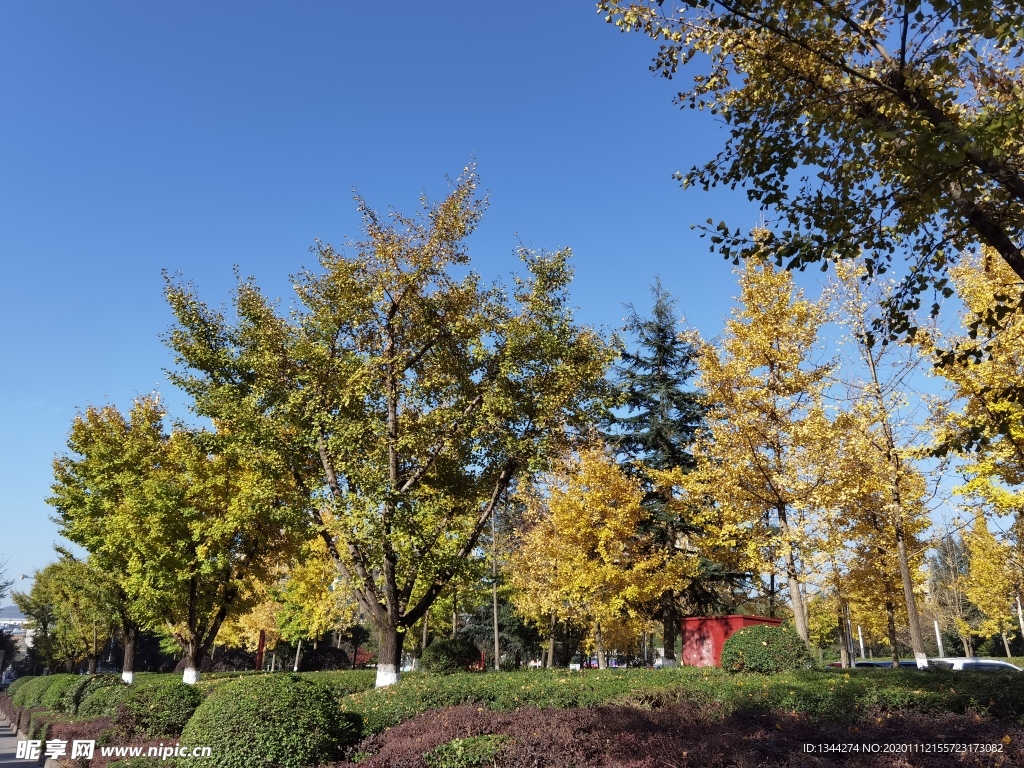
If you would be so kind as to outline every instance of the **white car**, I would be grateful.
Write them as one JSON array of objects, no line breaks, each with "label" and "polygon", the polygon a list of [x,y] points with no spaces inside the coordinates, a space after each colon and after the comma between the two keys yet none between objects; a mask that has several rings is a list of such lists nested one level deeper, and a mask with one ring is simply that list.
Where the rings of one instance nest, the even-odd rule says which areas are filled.
[{"label": "white car", "polygon": [[956,658],[928,658],[928,666],[940,669],[947,669],[957,671],[998,671],[1007,672],[1011,671],[1022,672],[1020,668],[1005,661],[996,659],[972,657],[960,657]]}]

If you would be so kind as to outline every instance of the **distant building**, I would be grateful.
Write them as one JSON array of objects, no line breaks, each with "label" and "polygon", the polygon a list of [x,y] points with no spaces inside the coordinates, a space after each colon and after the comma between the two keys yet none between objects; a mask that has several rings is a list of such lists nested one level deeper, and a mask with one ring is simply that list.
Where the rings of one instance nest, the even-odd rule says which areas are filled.
[{"label": "distant building", "polygon": [[9,631],[16,636],[24,636],[27,632],[26,626],[27,618],[16,606],[7,606],[0,609],[0,629]]}]

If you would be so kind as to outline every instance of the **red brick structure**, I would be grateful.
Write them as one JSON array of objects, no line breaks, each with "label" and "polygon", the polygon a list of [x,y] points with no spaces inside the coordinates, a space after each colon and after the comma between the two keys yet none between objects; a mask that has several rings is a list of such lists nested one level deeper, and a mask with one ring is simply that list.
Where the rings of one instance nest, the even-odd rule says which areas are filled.
[{"label": "red brick structure", "polygon": [[736,615],[683,618],[681,622],[682,652],[682,661],[683,665],[703,667],[721,666],[721,655],[725,641],[739,630],[745,627],[760,624],[777,626],[783,623],[781,619],[756,616]]}]

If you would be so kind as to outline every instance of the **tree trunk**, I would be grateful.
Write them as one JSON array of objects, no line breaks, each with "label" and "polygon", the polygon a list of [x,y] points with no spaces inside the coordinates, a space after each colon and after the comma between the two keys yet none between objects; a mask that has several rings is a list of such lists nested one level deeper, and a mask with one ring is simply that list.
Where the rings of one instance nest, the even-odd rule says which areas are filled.
[{"label": "tree trunk", "polygon": [[207,648],[194,636],[183,644],[185,666],[182,679],[185,684],[191,685],[197,683],[200,678],[202,661],[205,659]]},{"label": "tree trunk", "polygon": [[841,602],[838,606],[838,639],[840,650],[840,660],[842,668],[849,668],[852,666],[848,650],[849,646],[849,640],[847,637],[847,626],[845,614],[845,607]]},{"label": "tree trunk", "polygon": [[200,672],[199,661],[196,657],[196,653],[186,651],[184,659],[185,665],[182,681],[188,685],[194,685],[200,680]]},{"label": "tree trunk", "polygon": [[134,681],[134,672],[136,648],[138,637],[138,627],[130,626],[132,627],[124,627],[124,644],[122,668],[122,679],[125,683],[131,685]]},{"label": "tree trunk", "polygon": [[1020,595],[1018,594],[1016,600],[1018,611],[1018,621],[1020,626],[1022,639],[1024,639],[1024,610],[1022,610]]},{"label": "tree trunk", "polygon": [[889,492],[896,543],[898,563],[907,613],[912,651],[919,668],[927,668],[927,660],[914,591],[914,586],[906,544],[906,538],[900,481],[903,475],[902,462],[889,416],[889,409],[882,392],[874,357],[870,349],[865,346],[862,350],[869,366],[873,384],[872,393],[878,407],[887,452],[886,459],[890,467]]},{"label": "tree trunk", "polygon": [[493,646],[494,658],[494,662],[493,666],[495,671],[500,671],[500,644],[498,606],[497,593],[497,586],[495,581],[493,585],[493,627],[494,641]]},{"label": "tree trunk", "polygon": [[851,660],[851,666],[854,666],[854,663],[857,657],[857,651],[854,636],[851,613],[848,602],[845,606],[847,640],[849,644],[849,653]]},{"label": "tree trunk", "polygon": [[916,607],[913,579],[910,569],[902,517],[902,511],[898,508],[896,522],[897,554],[908,618],[912,651],[919,668],[927,668],[927,656],[924,650],[923,636],[921,632],[919,616]]},{"label": "tree trunk", "polygon": [[263,668],[265,655],[266,641],[266,633],[264,629],[261,629],[259,634],[258,645],[255,662],[255,670],[260,672]]},{"label": "tree trunk", "polygon": [[399,632],[398,627],[392,626],[379,627],[380,633],[380,644],[378,655],[377,671],[375,684],[378,688],[394,684],[399,680],[401,668],[401,660],[404,632]]},{"label": "tree trunk", "polygon": [[555,615],[553,612],[551,615],[550,631],[548,644],[547,661],[547,668],[554,668],[555,664],[554,658],[555,650],[555,642],[556,620]]},{"label": "tree trunk", "polygon": [[302,641],[300,637],[297,644],[296,654],[294,659],[293,672],[299,672],[299,664],[302,645]]},{"label": "tree trunk", "polygon": [[1007,658],[1011,657],[1011,653],[1006,633],[1004,631],[1000,633],[1004,646],[1005,651]]},{"label": "tree trunk", "polygon": [[807,622],[807,613],[800,585],[799,572],[792,544],[793,539],[791,530],[788,522],[786,505],[780,504],[777,508],[780,529],[786,551],[785,557],[787,581],[793,610],[795,627],[798,635],[809,647],[809,630]]},{"label": "tree trunk", "polygon": [[424,614],[423,621],[421,648],[421,657],[423,651],[425,651],[427,647],[429,638],[429,629],[428,625],[429,619],[429,610]]},{"label": "tree trunk", "polygon": [[778,504],[776,510],[778,517],[780,530],[786,552],[785,558],[787,581],[793,610],[795,627],[798,635],[809,647],[809,630],[807,620],[807,613],[800,585],[799,571],[793,546],[793,536],[788,521],[786,504]]},{"label": "tree trunk", "polygon": [[663,667],[672,668],[678,666],[675,654],[675,648],[678,626],[678,621],[676,613],[674,595],[670,589],[662,594],[662,624],[664,649],[663,654]]},{"label": "tree trunk", "polygon": [[496,519],[496,506],[491,513],[492,553],[492,600],[493,622],[494,646],[494,667],[495,671],[500,671],[499,615],[497,585],[497,556]]},{"label": "tree trunk", "polygon": [[598,660],[598,668],[603,670],[607,668],[603,639],[601,629],[600,622],[595,623],[594,637]]},{"label": "tree trunk", "polygon": [[893,669],[899,669],[899,653],[897,645],[897,640],[895,622],[894,606],[891,600],[887,600],[885,604],[887,619],[888,638],[890,644]]},{"label": "tree trunk", "polygon": [[200,612],[197,607],[198,599],[198,589],[196,579],[192,577],[188,613],[188,624],[184,633],[173,633],[184,651],[185,667],[182,680],[187,684],[194,684],[199,681],[202,662],[211,650],[221,627],[237,595],[237,589],[229,586],[231,573],[225,573],[225,587],[220,597],[219,606],[208,626],[199,619]]},{"label": "tree trunk", "polygon": [[974,651],[972,639],[969,634],[962,634],[958,633],[958,636],[962,643],[964,648],[964,653],[965,657],[974,657]]}]

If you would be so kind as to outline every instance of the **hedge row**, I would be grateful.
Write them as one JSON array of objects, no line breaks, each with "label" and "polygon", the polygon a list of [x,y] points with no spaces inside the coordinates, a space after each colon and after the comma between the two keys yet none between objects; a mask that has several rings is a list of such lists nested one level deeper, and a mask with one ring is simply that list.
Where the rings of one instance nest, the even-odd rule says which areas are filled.
[{"label": "hedge row", "polygon": [[[182,743],[213,747],[214,757],[203,762],[209,768],[239,768],[256,763],[292,768],[332,761],[362,736],[361,717],[340,711],[339,703],[344,697],[374,686],[375,672],[363,671],[266,675],[225,674],[204,679],[202,685],[185,686],[178,675],[139,675],[130,687],[111,675],[88,676],[64,675],[20,679],[11,696],[0,695],[0,709],[32,738],[54,738],[83,733],[103,742],[139,744],[141,740],[182,738]],[[170,768],[171,762],[157,761]]]},{"label": "hedge row", "polygon": [[[503,712],[530,706],[559,709],[614,704],[654,709],[687,702],[711,718],[746,710],[787,710],[841,723],[880,711],[973,712],[1009,722],[1024,718],[1024,687],[1006,675],[906,670],[802,670],[766,676],[750,674],[733,675],[720,670],[684,668],[674,670],[532,671],[505,673],[435,675],[409,674],[399,684],[382,689],[360,690],[372,684],[372,673],[322,673],[233,676],[208,687],[206,698],[197,687],[183,686],[176,675],[153,676],[128,687],[98,677],[76,687],[60,677],[23,682],[9,701],[36,702],[47,697],[48,686],[59,686],[63,693],[49,697],[62,702],[94,685],[78,706],[78,717],[98,700],[108,701],[116,690],[115,738],[175,738],[180,732],[182,744],[214,747],[214,757],[203,763],[210,768],[237,768],[258,763],[293,768],[336,760],[346,746],[425,711],[472,702]],[[23,730],[63,732],[68,726],[60,720],[72,715],[29,706],[18,706]]]},{"label": "hedge row", "polygon": [[711,714],[727,715],[740,710],[785,710],[840,722],[852,720],[872,711],[975,712],[1010,721],[1024,717],[1024,686],[1016,679],[1000,673],[969,674],[945,671],[887,670],[802,670],[771,675],[732,675],[718,669],[683,668],[671,670],[614,670],[577,672],[538,670],[511,673],[459,674],[442,677],[408,674],[398,685],[351,695],[341,703],[343,710],[361,715],[366,736],[408,720],[424,711],[473,702],[504,712],[531,705],[543,708],[588,707],[605,704],[624,704],[652,709],[686,701]]}]

